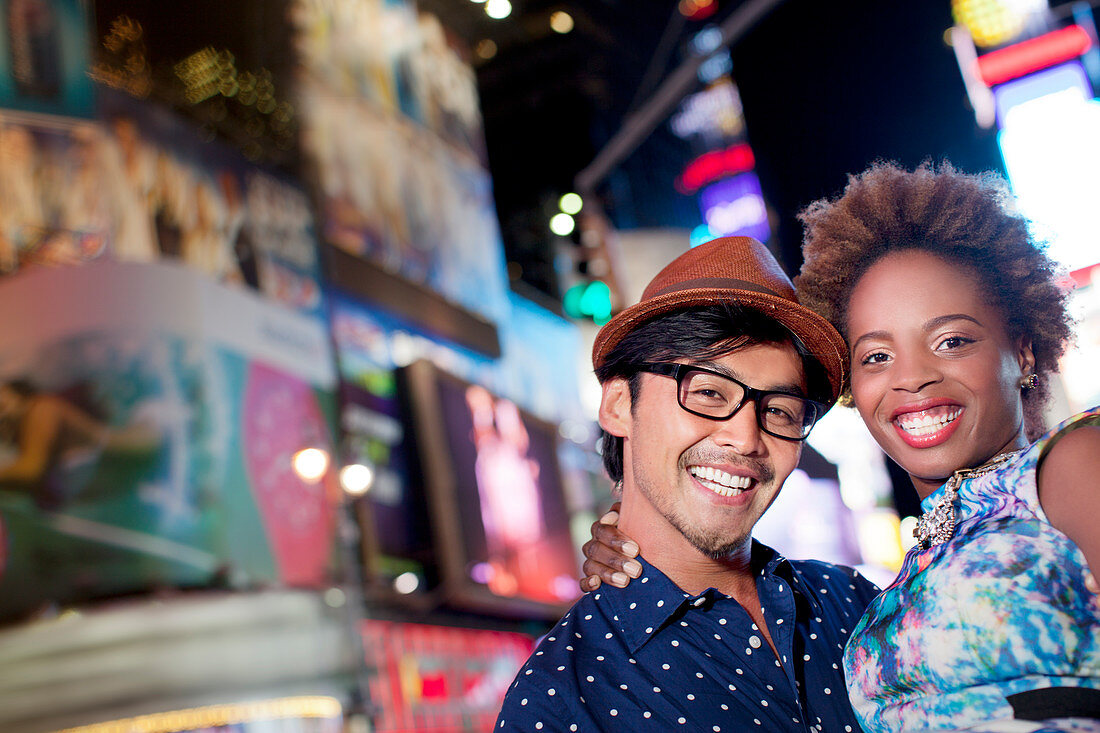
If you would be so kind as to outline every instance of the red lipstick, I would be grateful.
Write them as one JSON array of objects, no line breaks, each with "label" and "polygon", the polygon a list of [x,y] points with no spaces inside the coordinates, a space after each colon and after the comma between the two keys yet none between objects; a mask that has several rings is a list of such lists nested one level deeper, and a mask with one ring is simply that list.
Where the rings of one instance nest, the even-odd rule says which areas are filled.
[{"label": "red lipstick", "polygon": [[937,446],[948,440],[958,427],[960,417],[964,411],[963,407],[954,401],[942,399],[931,399],[897,408],[891,416],[891,423],[904,443],[914,448],[927,448]]}]

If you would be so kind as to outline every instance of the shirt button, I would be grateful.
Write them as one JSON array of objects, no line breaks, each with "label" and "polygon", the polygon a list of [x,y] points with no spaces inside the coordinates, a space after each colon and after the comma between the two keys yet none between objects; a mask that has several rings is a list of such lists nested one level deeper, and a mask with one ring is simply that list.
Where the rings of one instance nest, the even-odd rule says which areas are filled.
[{"label": "shirt button", "polygon": [[693,601],[693,606],[698,607],[705,603],[706,598],[702,596],[697,598]]},{"label": "shirt button", "polygon": [[762,642],[760,638],[755,635],[751,635],[748,640],[749,643],[752,648],[759,648],[762,646]]}]

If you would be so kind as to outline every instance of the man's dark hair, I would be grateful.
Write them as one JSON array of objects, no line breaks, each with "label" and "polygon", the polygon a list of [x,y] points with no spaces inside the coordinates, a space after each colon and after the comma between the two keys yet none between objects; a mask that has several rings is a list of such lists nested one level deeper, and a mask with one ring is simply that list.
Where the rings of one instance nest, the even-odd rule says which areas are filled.
[{"label": "man's dark hair", "polygon": [[[595,372],[601,384],[612,378],[627,377],[632,403],[637,399],[640,380],[636,365],[643,362],[702,361],[717,359],[742,348],[763,344],[792,344],[801,359],[810,398],[828,404],[832,402],[831,386],[825,369],[796,336],[780,323],[755,309],[741,307],[733,302],[723,302],[708,307],[679,310],[653,318],[629,333],[611,350],[603,364]],[[601,429],[601,451],[605,469],[612,480],[617,483],[623,479],[623,440]]]}]

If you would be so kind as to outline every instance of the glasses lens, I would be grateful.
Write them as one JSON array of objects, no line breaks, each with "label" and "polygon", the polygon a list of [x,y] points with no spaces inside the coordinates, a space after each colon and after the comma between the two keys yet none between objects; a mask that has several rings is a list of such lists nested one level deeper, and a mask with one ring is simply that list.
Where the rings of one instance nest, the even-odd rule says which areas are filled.
[{"label": "glasses lens", "polygon": [[[680,405],[694,413],[722,420],[729,418],[745,398],[745,389],[738,383],[721,375],[700,371],[688,371],[681,380]],[[761,427],[771,434],[796,440],[805,439],[818,417],[818,407],[815,403],[796,396],[779,393],[764,393],[757,408],[758,419]]]},{"label": "glasses lens", "polygon": [[681,383],[681,403],[683,407],[701,414],[722,419],[728,417],[740,403],[744,396],[744,391],[739,384],[719,375],[697,371],[691,371],[686,374]]},{"label": "glasses lens", "polygon": [[791,438],[802,438],[807,436],[817,417],[816,404],[795,396],[775,393],[770,393],[763,398],[759,411],[762,427],[773,434]]}]

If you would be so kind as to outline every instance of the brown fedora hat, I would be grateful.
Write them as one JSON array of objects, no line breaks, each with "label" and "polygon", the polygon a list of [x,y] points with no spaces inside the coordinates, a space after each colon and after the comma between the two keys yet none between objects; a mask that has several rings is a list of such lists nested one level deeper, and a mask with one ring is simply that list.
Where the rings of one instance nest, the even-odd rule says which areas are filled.
[{"label": "brown fedora hat", "polygon": [[833,400],[841,393],[845,382],[848,349],[844,339],[826,319],[799,303],[792,283],[763,243],[748,237],[724,237],[702,244],[679,256],[658,273],[645,289],[640,301],[617,314],[598,332],[593,349],[593,364],[598,370],[611,351],[626,335],[646,321],[672,311],[732,301],[757,310],[780,322],[796,335],[825,368],[832,388]]}]

